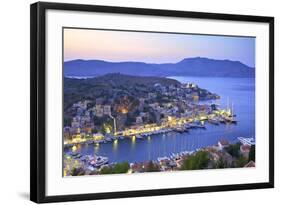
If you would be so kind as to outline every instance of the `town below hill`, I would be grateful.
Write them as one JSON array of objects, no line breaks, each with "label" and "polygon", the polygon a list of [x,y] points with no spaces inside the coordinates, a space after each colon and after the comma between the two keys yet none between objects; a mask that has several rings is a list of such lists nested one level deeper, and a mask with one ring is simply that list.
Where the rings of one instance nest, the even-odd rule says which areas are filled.
[{"label": "town below hill", "polygon": [[[89,127],[88,123],[94,123],[96,132],[104,132],[104,126],[108,124],[112,124],[112,117],[116,118],[118,130],[122,130],[133,125],[160,123],[169,116],[179,117],[188,116],[193,112],[199,112],[200,109],[207,109],[202,105],[192,105],[197,102],[204,100],[218,99],[219,95],[209,92],[208,90],[198,87],[196,84],[190,83],[183,84],[176,80],[160,77],[145,77],[125,75],[116,73],[111,73],[100,77],[84,79],[80,79],[64,78],[64,125],[74,127],[71,125],[79,119],[80,123],[78,127]],[[112,126],[109,126],[112,132]],[[83,125],[80,124],[83,120]]]}]

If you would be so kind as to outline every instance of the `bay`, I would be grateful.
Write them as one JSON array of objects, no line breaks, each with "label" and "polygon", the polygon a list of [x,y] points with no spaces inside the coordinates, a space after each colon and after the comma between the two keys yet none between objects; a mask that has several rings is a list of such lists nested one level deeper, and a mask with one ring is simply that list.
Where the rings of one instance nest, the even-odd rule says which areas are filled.
[{"label": "bay", "polygon": [[[110,162],[121,162],[125,161],[132,162],[142,162],[150,160],[155,160],[159,157],[168,156],[173,153],[177,153],[183,151],[189,151],[217,144],[220,139],[226,139],[232,143],[236,142],[238,137],[255,137],[255,78],[242,78],[196,77],[180,77],[175,76],[169,77],[184,83],[191,82],[196,84],[200,87],[208,90],[219,95],[221,99],[214,102],[220,105],[220,107],[225,108],[233,104],[234,112],[236,115],[237,124],[226,124],[214,125],[206,124],[206,129],[195,129],[191,130],[187,133],[176,133],[172,132],[164,134],[154,135],[150,137],[142,139],[126,139],[104,144],[100,144],[99,146],[91,145],[82,145],[78,146],[78,151],[82,154],[94,154],[108,157]],[[66,152],[71,151],[66,148]],[[209,102],[200,102],[203,103],[211,103]]]}]

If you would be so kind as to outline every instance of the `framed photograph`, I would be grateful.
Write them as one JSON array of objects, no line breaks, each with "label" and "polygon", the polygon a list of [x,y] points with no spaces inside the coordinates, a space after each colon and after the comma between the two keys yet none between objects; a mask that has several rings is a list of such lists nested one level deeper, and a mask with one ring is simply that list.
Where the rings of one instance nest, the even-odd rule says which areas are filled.
[{"label": "framed photograph", "polygon": [[31,178],[31,200],[37,203],[161,195],[266,188],[274,188],[274,17],[222,14],[165,10],[40,2],[31,5]]}]

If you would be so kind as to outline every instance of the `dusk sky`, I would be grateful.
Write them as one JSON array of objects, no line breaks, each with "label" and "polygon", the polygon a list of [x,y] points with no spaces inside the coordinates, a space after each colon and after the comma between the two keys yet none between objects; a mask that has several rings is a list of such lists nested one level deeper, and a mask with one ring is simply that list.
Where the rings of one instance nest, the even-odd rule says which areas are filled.
[{"label": "dusk sky", "polygon": [[255,38],[247,37],[234,37],[220,36],[181,34],[168,34],[158,33],[136,32],[114,31],[95,30],[85,29],[64,29],[64,61],[67,61],[77,59],[83,59],[87,60],[91,59],[111,61],[115,62],[126,61],[137,61],[149,63],[175,63],[180,61],[185,58],[194,57],[205,57],[215,59],[227,59],[236,61],[240,61],[248,66],[255,67]]}]

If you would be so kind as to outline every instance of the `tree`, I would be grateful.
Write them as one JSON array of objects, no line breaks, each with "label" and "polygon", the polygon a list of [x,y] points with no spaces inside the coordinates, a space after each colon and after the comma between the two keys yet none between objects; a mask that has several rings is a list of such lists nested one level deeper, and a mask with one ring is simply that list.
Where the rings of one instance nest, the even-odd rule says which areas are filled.
[{"label": "tree", "polygon": [[251,145],[251,148],[250,149],[248,161],[255,161],[255,145]]},{"label": "tree", "polygon": [[108,167],[109,166],[105,166],[101,168],[100,173],[101,174],[111,174],[112,172],[112,168]]},{"label": "tree", "polygon": [[230,146],[226,148],[226,151],[233,157],[239,158],[240,156],[240,148],[241,144],[239,143],[234,144],[228,145]]},{"label": "tree", "polygon": [[181,168],[184,170],[194,170],[207,168],[209,161],[210,160],[209,155],[207,151],[200,151],[195,154],[196,155],[190,156],[184,161],[184,162]]},{"label": "tree", "polygon": [[130,167],[128,162],[123,162],[119,163],[114,164],[116,165],[110,166],[105,166],[101,168],[100,173],[101,174],[112,174],[127,173]]},{"label": "tree", "polygon": [[72,117],[70,116],[66,116],[65,114],[64,119],[64,126],[70,126],[71,125]]},{"label": "tree", "polygon": [[248,162],[246,158],[242,156],[241,156],[237,159],[236,163],[236,167],[244,167],[247,163]]},{"label": "tree", "polygon": [[224,158],[220,157],[220,159],[215,163],[215,167],[213,168],[227,168],[228,166],[226,161],[222,159]]},{"label": "tree", "polygon": [[74,167],[71,171],[70,175],[73,176],[81,176],[85,174],[85,172],[83,168],[81,167],[76,167],[78,168]]},{"label": "tree", "polygon": [[125,125],[128,127],[132,125],[133,125],[136,120],[136,118],[130,113],[129,115],[128,113],[125,123]]},{"label": "tree", "polygon": [[111,123],[106,122],[104,123],[103,124],[103,131],[102,129],[103,133],[112,133],[113,128],[112,127]]},{"label": "tree", "polygon": [[117,174],[118,173],[127,173],[130,167],[128,162],[121,162],[123,163],[118,163],[114,166],[113,171],[113,173]]},{"label": "tree", "polygon": [[157,119],[156,116],[156,114],[152,111],[150,111],[149,114],[149,123],[155,123]]}]

